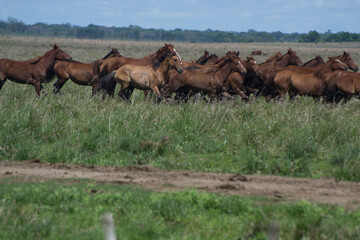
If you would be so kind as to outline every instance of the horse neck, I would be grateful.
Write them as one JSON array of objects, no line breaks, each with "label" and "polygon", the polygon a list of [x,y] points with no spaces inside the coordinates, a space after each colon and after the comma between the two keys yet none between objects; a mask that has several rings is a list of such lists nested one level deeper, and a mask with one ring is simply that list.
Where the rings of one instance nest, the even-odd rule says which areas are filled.
[{"label": "horse neck", "polygon": [[231,73],[232,71],[232,67],[231,69],[230,63],[227,62],[226,64],[222,66],[219,70],[214,73],[216,77],[220,82],[224,83],[227,79]]},{"label": "horse neck", "polygon": [[318,67],[318,69],[315,74],[317,77],[323,79],[325,74],[333,71],[332,64],[334,64],[330,61],[327,62],[321,66]]},{"label": "horse neck", "polygon": [[154,71],[159,78],[161,78],[161,82],[162,80],[163,82],[168,74],[168,72],[170,68],[169,63],[169,59],[168,61],[167,59],[162,62],[161,62],[159,67]]},{"label": "horse neck", "polygon": [[279,60],[275,61],[275,66],[278,67],[285,67],[289,65],[290,65],[289,62],[289,58],[290,56],[289,55],[285,56],[286,55],[282,56]]},{"label": "horse neck", "polygon": [[46,53],[37,64],[39,66],[41,66],[45,69],[49,69],[53,64],[55,60],[55,52],[53,51],[49,51],[51,52]]}]

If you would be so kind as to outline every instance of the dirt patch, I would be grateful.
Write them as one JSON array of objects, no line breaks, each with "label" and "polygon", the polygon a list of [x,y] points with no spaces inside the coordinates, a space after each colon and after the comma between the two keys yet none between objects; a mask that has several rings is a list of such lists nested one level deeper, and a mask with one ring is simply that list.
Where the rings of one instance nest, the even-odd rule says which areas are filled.
[{"label": "dirt patch", "polygon": [[35,160],[18,162],[0,161],[0,178],[13,177],[21,177],[34,181],[43,181],[57,179],[91,179],[103,183],[134,184],[140,185],[146,189],[157,191],[176,190],[182,190],[186,188],[193,188],[209,192],[245,196],[255,196],[271,198],[283,201],[295,201],[303,199],[318,203],[325,203],[342,205],[352,209],[360,207],[360,183],[337,181],[333,179],[313,179],[247,175],[222,173],[210,173],[186,171],[167,171],[154,168],[151,166],[129,167],[122,167],[87,165],[63,164],[46,163]]}]

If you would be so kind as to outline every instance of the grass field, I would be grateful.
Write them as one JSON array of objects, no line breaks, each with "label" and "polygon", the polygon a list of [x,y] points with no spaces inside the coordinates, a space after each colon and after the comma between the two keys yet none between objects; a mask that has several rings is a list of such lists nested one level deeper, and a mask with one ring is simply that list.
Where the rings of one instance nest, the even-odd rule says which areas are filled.
[{"label": "grass field", "polygon": [[[117,97],[103,101],[90,98],[91,88],[77,85],[69,81],[62,89],[63,96],[52,96],[52,83],[45,85],[48,96],[37,98],[33,87],[7,81],[0,93],[0,121],[2,125],[0,132],[0,160],[14,161],[36,159],[46,162],[91,164],[124,166],[150,164],[156,168],[272,175],[318,178],[323,177],[333,177],[339,180],[360,181],[360,101],[355,99],[344,105],[333,106],[315,102],[309,98],[300,98],[295,101],[268,102],[261,98],[246,104],[240,100],[212,104],[200,101],[186,104],[154,103],[143,99],[142,93],[136,91],[132,104],[125,103]],[[103,210],[111,210],[117,214],[116,221],[124,221],[123,216],[132,215],[129,223],[117,231],[128,239],[197,239],[266,238],[266,229],[272,217],[280,221],[281,237],[285,239],[354,239],[359,236],[359,211],[347,213],[340,207],[314,205],[304,201],[292,204],[262,203],[266,200],[219,196],[195,191],[176,193],[153,193],[131,188],[121,188],[110,186],[97,202],[82,189],[90,187],[102,188],[95,183],[70,184],[66,182],[42,184],[38,183],[19,183],[15,180],[7,179],[2,182],[0,199],[5,199],[0,206],[0,222],[4,239],[56,239],[58,234],[64,234],[65,239],[77,237],[84,233],[87,239],[99,238],[99,223],[95,221]],[[45,53],[51,43],[57,43],[76,60],[88,62],[101,58],[114,46],[125,56],[141,57],[156,51],[164,43],[158,42],[132,42],[8,37],[0,36],[0,58],[25,60]],[[239,51],[242,58],[257,48],[270,54],[278,51],[284,52],[291,46],[304,62],[318,54],[323,57],[339,55],[345,50],[349,52],[356,63],[360,64],[360,43],[302,44],[297,43],[205,44],[173,43],[183,59],[188,61],[199,57],[205,49],[220,56],[229,50]],[[122,211],[121,204],[129,204],[130,198],[132,206]],[[60,212],[68,221],[55,219]],[[94,217],[87,219],[93,209],[96,209]],[[258,62],[262,62],[267,56],[256,57]],[[241,225],[248,222],[253,227],[247,228]],[[26,238],[25,232],[31,232],[34,236]],[[189,195],[193,198],[204,200],[188,201]],[[60,193],[52,191],[54,184]],[[64,206],[61,202],[67,202],[71,207]],[[340,222],[342,227],[333,229]],[[75,201],[84,202],[85,206],[79,204]],[[12,230],[20,235],[11,235]],[[91,224],[97,226],[87,230]],[[68,229],[78,222],[74,229]],[[152,223],[154,217],[157,223]]]}]

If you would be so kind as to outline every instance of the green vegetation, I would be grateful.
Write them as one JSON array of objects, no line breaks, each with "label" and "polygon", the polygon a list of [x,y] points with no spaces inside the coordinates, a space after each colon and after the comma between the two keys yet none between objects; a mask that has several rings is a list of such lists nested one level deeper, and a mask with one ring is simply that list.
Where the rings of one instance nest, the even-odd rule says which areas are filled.
[{"label": "green vegetation", "polygon": [[[7,81],[0,93],[0,121],[3,125],[0,131],[0,160],[17,160],[40,159],[41,161],[124,166],[148,164],[164,169],[184,169],[201,171],[255,173],[302,177],[335,177],[342,180],[360,181],[360,129],[357,124],[360,122],[359,101],[355,99],[349,103],[335,107],[316,102],[309,98],[300,98],[293,102],[267,102],[261,98],[246,104],[240,100],[212,104],[200,101],[194,103],[182,104],[167,103],[155,104],[150,99],[144,100],[141,91],[135,91],[133,103],[128,104],[117,97],[103,101],[90,98],[90,88],[76,85],[70,81],[63,88],[64,96],[55,96],[50,93],[47,97],[36,98],[33,87]],[[34,47],[26,44],[35,44],[21,39],[5,39],[3,43],[13,44],[21,47],[19,52],[26,48],[44,52],[42,40]],[[89,57],[103,46],[90,43],[88,48],[74,41],[73,49],[82,46],[78,53]],[[179,45],[179,52],[186,59],[190,58],[185,53],[192,52],[189,46]],[[126,50],[146,48],[145,44],[132,44]],[[71,50],[66,49],[72,42],[64,42],[65,50],[77,59]],[[51,91],[51,84],[46,84],[47,91]],[[12,47],[3,46],[4,53]],[[151,49],[160,45],[152,42]],[[143,56],[153,51],[143,51]],[[357,62],[356,51],[353,56]],[[16,55],[13,51],[8,55]],[[106,41],[100,44],[108,45]]]},{"label": "green vegetation", "polygon": [[68,23],[64,24],[48,24],[39,22],[32,25],[28,25],[10,16],[7,21],[0,21],[0,34],[13,34],[23,36],[69,37],[69,38],[92,39],[109,39],[145,41],[171,41],[194,42],[259,42],[350,42],[358,42],[360,39],[360,34],[345,32],[332,33],[328,31],[324,33],[319,33],[315,31],[310,31],[307,33],[283,33],[279,31],[273,32],[266,32],[250,29],[246,32],[230,32],[208,29],[206,31],[192,30],[183,30],[178,28],[173,30],[153,29],[145,29],[135,25],[131,25],[127,27],[107,27],[90,24],[86,27],[74,26]]},{"label": "green vegetation", "polygon": [[234,196],[226,196],[189,190],[181,192],[173,192],[157,193],[127,186],[111,185],[100,185],[90,182],[73,182],[69,181],[38,183],[21,183],[13,179],[2,179],[0,183],[0,239],[102,239],[103,234],[100,219],[102,214],[109,211],[113,213],[116,231],[118,239],[267,239],[267,233],[271,222],[275,222],[278,226],[280,239],[356,239],[360,234],[360,211],[347,212],[341,207],[322,205],[315,205],[305,201],[293,203],[272,203],[264,199],[247,198]]},{"label": "green vegetation", "polygon": [[87,94],[82,95],[67,88],[63,91],[69,93],[64,97],[52,96],[37,99],[32,90],[21,91],[21,86],[7,83],[0,98],[2,103],[0,120],[4,125],[0,132],[0,160],[25,160],[37,158],[41,161],[124,166],[148,164],[165,169],[184,169],[200,171],[234,172],[281,175],[285,176],[312,177],[329,176],[344,180],[360,181],[360,150],[358,146],[360,133],[358,126],[360,114],[357,110],[360,104],[357,100],[348,104],[334,108],[329,105],[319,104],[308,98],[302,98],[294,102],[268,103],[261,99],[249,104],[239,101],[212,104],[201,102],[185,104],[154,104],[151,100],[145,101],[139,92],[131,105],[117,99],[108,99],[104,101],[89,99]]},{"label": "green vegetation", "polygon": [[[247,173],[319,178],[325,176],[343,180],[360,181],[360,123],[359,100],[355,99],[344,105],[333,106],[314,101],[310,98],[299,98],[294,101],[268,102],[261,98],[248,103],[237,100],[211,104],[199,101],[186,104],[165,103],[155,104],[139,91],[135,91],[132,104],[125,103],[117,97],[103,101],[90,97],[91,88],[77,85],[70,81],[62,88],[63,96],[52,96],[52,84],[43,84],[49,95],[37,98],[33,87],[7,81],[0,92],[0,160],[21,160],[38,159],[45,162],[92,164],[122,166],[149,164],[162,169],[184,169],[202,171]],[[0,179],[0,239],[102,239],[100,216],[110,210],[114,215],[117,235],[123,239],[265,239],[270,223],[274,221],[279,225],[281,239],[358,239],[360,234],[360,211],[348,211],[341,207],[330,205],[317,205],[304,201],[293,203],[280,203],[273,200],[211,194],[190,190],[175,192],[156,193],[128,186],[102,185],[85,181],[58,181],[43,183],[32,183],[30,179]],[[49,49],[49,44],[56,42],[76,60],[87,62],[103,57],[111,47],[116,47],[124,56],[143,57],[155,51],[164,44],[160,42],[131,42],[88,40],[5,37],[0,35],[0,57],[21,60],[29,59],[42,54]],[[260,49],[269,54],[292,47],[304,62],[320,53],[324,58],[342,54],[345,45],[337,43],[310,44],[306,43],[226,44],[195,44],[173,43],[184,60],[191,60],[200,56],[205,49],[222,56],[228,50],[238,50],[243,58],[254,49]],[[356,62],[360,63],[360,50],[356,44],[349,43],[345,46]],[[257,61],[262,62],[267,56],[258,56]]]}]

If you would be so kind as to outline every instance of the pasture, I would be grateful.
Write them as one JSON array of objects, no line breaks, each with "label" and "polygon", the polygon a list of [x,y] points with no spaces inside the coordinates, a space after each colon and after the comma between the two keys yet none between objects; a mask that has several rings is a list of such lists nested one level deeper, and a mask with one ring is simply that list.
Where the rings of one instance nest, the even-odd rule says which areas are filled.
[{"label": "pasture", "polygon": [[[127,103],[118,97],[105,99],[91,98],[91,87],[77,85],[69,80],[62,89],[63,96],[51,94],[53,81],[44,85],[47,96],[36,97],[33,87],[7,81],[0,92],[0,161],[19,161],[35,159],[42,162],[126,167],[147,165],[165,170],[187,170],[203,172],[232,173],[310,178],[334,178],[338,181],[360,182],[360,100],[354,99],[345,104],[333,105],[316,102],[311,98],[300,97],[293,101],[267,102],[263,97],[247,103],[238,98],[232,101],[210,103],[201,101],[179,104],[163,102],[157,105],[144,97],[142,92],[135,90],[132,103]],[[25,233],[29,230],[31,238],[58,239],[58,234],[64,234],[65,238],[79,237],[83,232],[88,240],[98,238],[101,227],[97,220],[102,212],[109,210],[115,212],[115,221],[124,225],[116,231],[127,239],[149,239],[156,238],[177,239],[212,238],[265,239],[269,223],[274,219],[278,222],[282,239],[326,239],[330,238],[349,239],[359,237],[359,211],[352,206],[350,210],[340,206],[316,204],[307,201],[274,203],[274,200],[210,194],[193,190],[159,193],[109,184],[102,185],[96,182],[58,181],[43,183],[31,182],[31,178],[8,178],[1,176],[0,230],[5,238],[26,238]],[[90,62],[102,57],[113,48],[117,48],[123,56],[139,58],[154,52],[162,46],[163,42],[135,42],[12,37],[0,36],[0,58],[23,60],[42,55],[50,48],[50,44],[55,42],[74,59],[83,62]],[[348,51],[356,63],[360,64],[360,43],[332,43],[320,44],[281,43],[215,44],[173,43],[183,60],[191,61],[202,55],[205,49],[222,57],[228,50],[239,51],[242,58],[259,48],[269,56],[255,56],[258,64],[277,51],[284,52],[291,46],[304,62],[319,54],[324,58],[342,54],[344,50]],[[55,216],[60,213],[71,223],[79,222],[74,228]],[[88,190],[92,188],[105,193],[90,195]],[[335,220],[342,226],[334,229]],[[94,210],[94,216],[88,217]],[[25,221],[34,223],[35,227]]]}]

